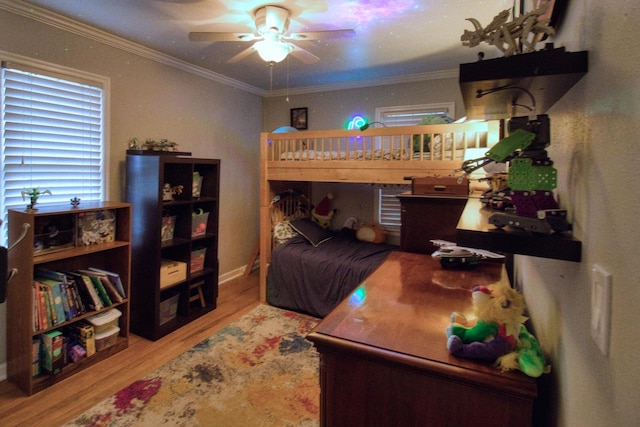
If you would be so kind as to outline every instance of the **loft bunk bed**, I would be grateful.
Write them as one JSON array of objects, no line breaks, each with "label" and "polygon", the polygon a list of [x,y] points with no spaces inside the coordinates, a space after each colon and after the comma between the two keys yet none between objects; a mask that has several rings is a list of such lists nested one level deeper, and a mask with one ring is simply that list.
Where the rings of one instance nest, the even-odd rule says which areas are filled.
[{"label": "loft bunk bed", "polygon": [[[260,300],[277,306],[279,301],[285,301],[283,308],[306,312],[321,317],[340,299],[334,294],[328,297],[329,301],[318,304],[316,298],[327,299],[326,291],[314,289],[330,284],[340,283],[340,296],[349,292],[387,256],[383,252],[392,249],[384,247],[366,249],[372,251],[371,264],[363,267],[360,276],[344,273],[339,277],[317,277],[318,272],[311,272],[319,255],[314,251],[321,246],[291,238],[309,260],[298,262],[301,270],[307,269],[316,282],[308,285],[315,290],[298,295],[297,286],[308,286],[301,283],[305,277],[302,272],[293,273],[294,255],[290,250],[284,258],[287,265],[271,266],[273,251],[280,251],[279,245],[289,243],[274,240],[274,229],[282,236],[282,226],[296,220],[298,224],[309,216],[312,182],[404,184],[412,177],[439,176],[451,176],[458,171],[469,149],[488,149],[500,140],[500,121],[473,122],[430,125],[372,128],[363,131],[347,130],[304,131],[284,133],[261,133],[260,243]],[[352,236],[345,230],[335,230],[331,245],[346,238],[345,246],[351,245]],[[290,299],[283,285],[288,281],[294,281],[286,285],[295,293]],[[333,253],[344,252],[324,246]],[[333,267],[325,270],[339,271],[343,268]],[[353,251],[362,251],[361,246],[355,245]],[[354,276],[345,280],[344,275]],[[343,262],[338,260],[335,267]]]}]

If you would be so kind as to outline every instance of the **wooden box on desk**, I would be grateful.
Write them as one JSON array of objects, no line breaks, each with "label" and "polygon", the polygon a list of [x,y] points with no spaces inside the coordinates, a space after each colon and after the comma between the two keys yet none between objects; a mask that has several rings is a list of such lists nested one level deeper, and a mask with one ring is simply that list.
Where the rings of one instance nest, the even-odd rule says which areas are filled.
[{"label": "wooden box on desk", "polygon": [[446,196],[456,196],[467,197],[469,193],[469,185],[467,177],[461,179],[454,177],[412,177],[411,193],[415,195],[428,195],[435,196],[439,195]]}]

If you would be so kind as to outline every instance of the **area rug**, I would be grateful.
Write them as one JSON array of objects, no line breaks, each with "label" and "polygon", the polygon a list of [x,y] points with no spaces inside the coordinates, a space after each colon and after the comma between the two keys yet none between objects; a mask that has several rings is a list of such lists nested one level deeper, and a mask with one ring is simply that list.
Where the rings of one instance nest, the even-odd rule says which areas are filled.
[{"label": "area rug", "polygon": [[65,425],[66,426],[249,426],[317,426],[319,422],[319,382],[318,378],[319,358],[311,343],[303,337],[318,323],[318,319],[265,305],[261,305],[146,377],[133,383]]}]

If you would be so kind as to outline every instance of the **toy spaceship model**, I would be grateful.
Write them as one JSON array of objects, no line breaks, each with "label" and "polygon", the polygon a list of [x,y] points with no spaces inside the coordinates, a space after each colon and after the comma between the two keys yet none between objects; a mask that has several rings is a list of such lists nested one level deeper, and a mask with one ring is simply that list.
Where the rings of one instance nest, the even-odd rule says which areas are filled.
[{"label": "toy spaceship model", "polygon": [[441,265],[445,268],[468,268],[476,266],[479,262],[485,259],[504,259],[504,255],[489,251],[480,249],[458,246],[452,242],[444,240],[431,240],[430,242],[439,249],[432,254],[432,257],[439,260]]}]

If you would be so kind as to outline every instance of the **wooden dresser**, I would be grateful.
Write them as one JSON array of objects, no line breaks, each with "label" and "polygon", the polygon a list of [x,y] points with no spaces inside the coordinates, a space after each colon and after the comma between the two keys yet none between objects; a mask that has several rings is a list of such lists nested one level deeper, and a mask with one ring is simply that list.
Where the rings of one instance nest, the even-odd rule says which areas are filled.
[{"label": "wooden dresser", "polygon": [[401,233],[400,246],[402,251],[426,254],[430,254],[439,249],[429,241],[437,239],[456,242],[456,228],[458,221],[468,199],[467,195],[449,195],[445,196],[412,194],[408,192],[397,195],[401,205]]},{"label": "wooden dresser", "polygon": [[536,381],[519,372],[501,373],[490,365],[451,356],[446,348],[446,329],[452,311],[471,313],[471,288],[507,279],[503,265],[485,263],[472,270],[445,270],[429,256],[411,253],[395,252],[307,336],[320,353],[321,426],[530,426],[532,421],[533,403],[537,393]]}]

